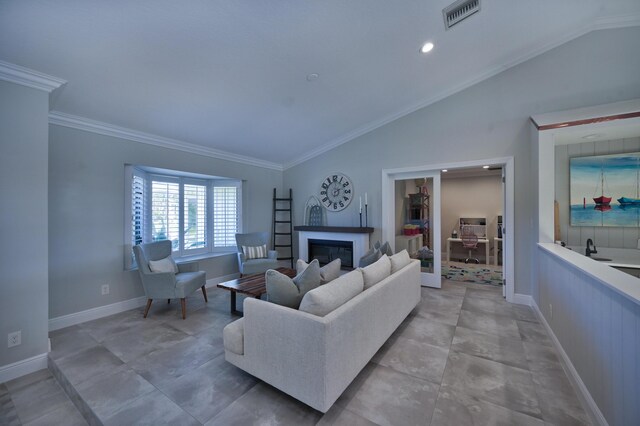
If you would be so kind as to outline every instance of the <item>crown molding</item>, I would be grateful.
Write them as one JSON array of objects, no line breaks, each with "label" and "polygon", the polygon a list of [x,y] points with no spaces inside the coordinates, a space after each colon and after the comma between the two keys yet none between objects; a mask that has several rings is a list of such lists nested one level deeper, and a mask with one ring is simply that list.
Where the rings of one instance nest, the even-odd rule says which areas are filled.
[{"label": "crown molding", "polygon": [[178,150],[186,152],[210,157],[279,171],[283,171],[283,165],[262,160],[255,158],[231,153],[190,143],[138,131],[86,118],[52,110],[49,114],[49,123],[55,125],[81,130],[94,133],[128,140],[161,147]]},{"label": "crown molding", "polygon": [[597,18],[594,23],[593,28],[594,30],[609,29],[631,27],[636,26],[640,26],[640,14],[633,14],[629,15],[623,15],[604,17]]},{"label": "crown molding", "polygon": [[7,62],[0,61],[0,80],[2,80],[40,90],[43,90],[50,93],[59,88],[67,83],[65,80]]},{"label": "crown molding", "polygon": [[601,18],[592,23],[551,42],[539,46],[530,50],[525,54],[510,61],[480,74],[453,88],[442,92],[432,97],[423,100],[403,110],[367,124],[332,141],[289,162],[284,164],[284,171],[309,160],[385,125],[455,94],[492,77],[508,69],[518,65],[570,41],[593,31],[604,29],[622,28],[636,26],[640,26],[640,15],[624,16]]}]

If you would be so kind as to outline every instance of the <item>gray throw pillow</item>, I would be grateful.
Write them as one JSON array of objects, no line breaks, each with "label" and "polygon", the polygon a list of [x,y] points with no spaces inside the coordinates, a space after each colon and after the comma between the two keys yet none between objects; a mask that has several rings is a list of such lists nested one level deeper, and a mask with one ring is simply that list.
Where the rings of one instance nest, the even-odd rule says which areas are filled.
[{"label": "gray throw pillow", "polygon": [[385,254],[390,257],[391,256],[393,255],[393,252],[389,243],[390,242],[385,242],[380,248],[380,250],[381,254]]},{"label": "gray throw pillow", "polygon": [[275,270],[268,270],[266,273],[266,285],[267,301],[296,309],[298,308],[302,299],[307,292],[319,286],[321,278],[320,275],[320,269],[318,261],[314,259],[305,270],[292,279],[285,275]]},{"label": "gray throw pillow", "polygon": [[359,259],[359,267],[363,268],[374,263],[381,258],[382,254],[379,249],[372,249]]},{"label": "gray throw pillow", "polygon": [[[339,258],[334,260],[326,265],[320,268],[321,284],[325,284],[332,281],[340,276],[341,264],[341,259]],[[296,270],[299,275],[301,273],[310,265],[301,259],[298,259],[296,265]]]}]

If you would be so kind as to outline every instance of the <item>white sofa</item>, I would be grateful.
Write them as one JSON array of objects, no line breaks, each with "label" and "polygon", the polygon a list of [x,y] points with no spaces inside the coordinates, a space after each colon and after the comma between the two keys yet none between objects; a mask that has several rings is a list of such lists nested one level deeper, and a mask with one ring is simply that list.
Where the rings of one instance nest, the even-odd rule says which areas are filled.
[{"label": "white sofa", "polygon": [[[244,302],[244,317],[228,325],[223,332],[226,360],[240,368],[321,412],[326,412],[401,323],[420,301],[420,262],[412,259],[409,264],[351,299],[323,317],[256,299],[247,298]],[[350,273],[362,273],[356,270]]]}]

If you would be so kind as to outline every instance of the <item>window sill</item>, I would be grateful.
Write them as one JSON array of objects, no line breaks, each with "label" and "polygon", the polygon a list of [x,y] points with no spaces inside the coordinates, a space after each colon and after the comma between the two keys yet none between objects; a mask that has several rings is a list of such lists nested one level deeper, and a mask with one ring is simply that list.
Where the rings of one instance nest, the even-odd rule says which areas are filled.
[{"label": "window sill", "polygon": [[[178,264],[183,263],[194,261],[204,260],[214,258],[225,256],[236,255],[237,251],[235,249],[230,251],[210,252],[194,255],[179,257],[173,257],[174,261]],[[135,266],[129,269],[125,268],[125,271],[137,271],[139,267]]]},{"label": "window sill", "polygon": [[211,252],[203,253],[199,254],[180,257],[174,257],[175,263],[181,263],[206,259],[219,257],[224,256],[234,255],[238,252],[235,249],[231,251]]}]

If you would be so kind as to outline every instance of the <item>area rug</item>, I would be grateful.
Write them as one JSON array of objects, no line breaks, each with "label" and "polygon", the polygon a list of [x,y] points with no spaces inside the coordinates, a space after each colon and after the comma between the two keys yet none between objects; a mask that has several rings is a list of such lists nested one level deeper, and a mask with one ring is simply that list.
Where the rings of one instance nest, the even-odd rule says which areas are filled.
[{"label": "area rug", "polygon": [[502,267],[498,266],[481,264],[467,264],[460,262],[450,262],[449,265],[443,262],[442,267],[442,277],[453,281],[470,282],[498,286],[502,285]]}]

